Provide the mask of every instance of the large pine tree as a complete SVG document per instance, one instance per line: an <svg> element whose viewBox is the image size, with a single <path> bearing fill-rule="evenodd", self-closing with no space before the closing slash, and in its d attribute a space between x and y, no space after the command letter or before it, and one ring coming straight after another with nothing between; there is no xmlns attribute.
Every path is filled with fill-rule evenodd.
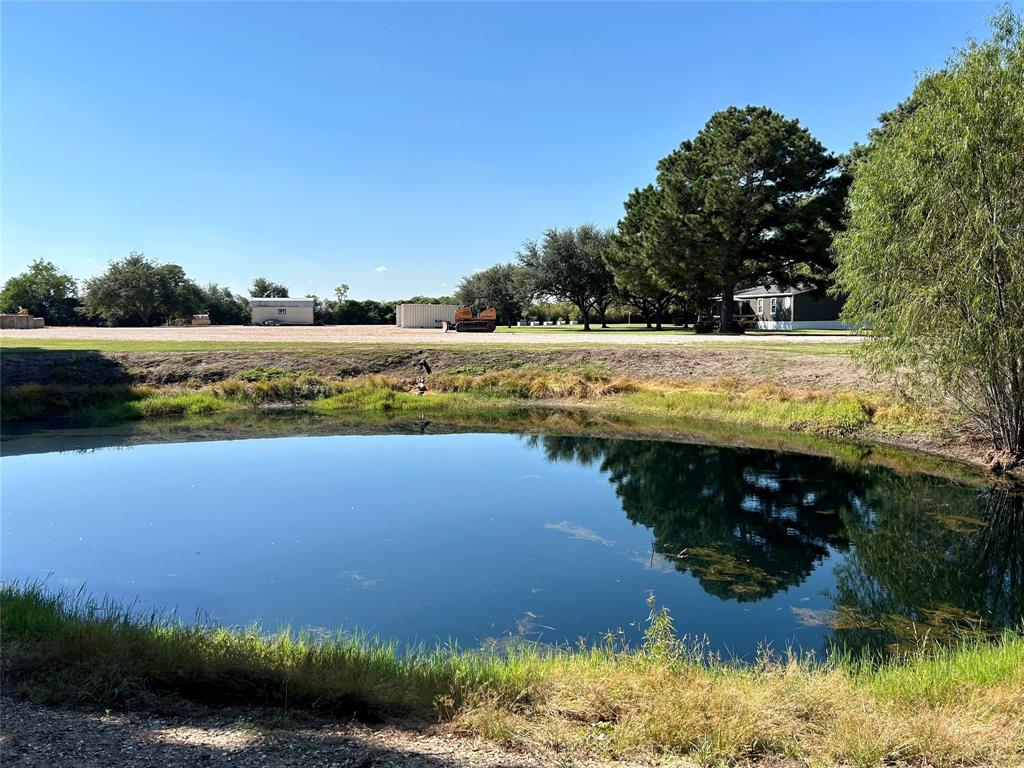
<svg viewBox="0 0 1024 768"><path fill-rule="evenodd" d="M796 120L790 120L767 108L749 106L742 109L733 107L714 114L693 140L684 141L679 148L659 162L657 187L663 191L665 224L674 241L666 256L652 264L652 272L665 286L682 290L699 282L715 286L722 297L721 332L733 330L733 297L736 290L751 284L807 282L823 285L832 267L829 252L832 237L840 227L848 179L840 170L838 160Z"/></svg>

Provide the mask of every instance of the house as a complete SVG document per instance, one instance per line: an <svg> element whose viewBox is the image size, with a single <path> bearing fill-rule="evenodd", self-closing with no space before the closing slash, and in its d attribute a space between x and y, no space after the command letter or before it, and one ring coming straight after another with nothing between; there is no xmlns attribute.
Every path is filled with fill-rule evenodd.
<svg viewBox="0 0 1024 768"><path fill-rule="evenodd" d="M766 287L757 286L735 292L734 299L736 306L734 311L737 320L763 330L792 330L807 329L830 330L849 329L848 325L839 319L844 300L823 294L808 286L784 287L770 285Z"/></svg>
<svg viewBox="0 0 1024 768"><path fill-rule="evenodd" d="M459 305L451 304L416 304L404 303L396 305L396 325L403 328L442 328L445 321L453 326L455 320L455 311Z"/></svg>
<svg viewBox="0 0 1024 768"><path fill-rule="evenodd" d="M251 321L253 325L314 325L314 298L289 298L249 297L248 301L251 308Z"/></svg>

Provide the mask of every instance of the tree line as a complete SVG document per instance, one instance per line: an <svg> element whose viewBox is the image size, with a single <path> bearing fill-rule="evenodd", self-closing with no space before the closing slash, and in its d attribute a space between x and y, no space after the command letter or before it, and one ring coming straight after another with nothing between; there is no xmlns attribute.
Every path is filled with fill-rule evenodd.
<svg viewBox="0 0 1024 768"><path fill-rule="evenodd" d="M715 306L721 306L717 327L722 333L739 330L733 318L733 293L755 284L810 285L824 291L834 267L829 250L834 236L842 230L849 175L842 162L798 123L766 107L733 107L714 114L693 139L688 139L658 163L654 182L629 194L624 204L624 215L613 230L590 225L547 229L538 240L526 240L513 261L462 278L456 294L464 303L492 304L509 325L538 297L566 301L576 308L587 331L592 317L605 326L609 308L617 304L631 307L651 326L660 328L671 309L709 331Z"/></svg>
<svg viewBox="0 0 1024 768"><path fill-rule="evenodd" d="M994 468L1015 468L1024 460L1024 34L1023 21L1006 5L992 18L990 39L969 41L941 70L924 75L906 100L881 116L867 143L836 157L797 122L762 106L732 107L712 115L701 131L658 162L653 182L629 193L616 228L550 228L537 240L527 240L512 261L463 278L457 289L461 301L494 305L509 324L539 295L572 303L589 331L591 314L603 323L609 306L626 303L658 327L670 307L709 330L715 304L721 309L715 324L720 332L738 330L733 318L734 291L752 285L808 285L846 298L842 319L871 335L862 353L873 369L894 376L909 395L955 402L987 432L1000 455L991 457Z"/></svg>
<svg viewBox="0 0 1024 768"><path fill-rule="evenodd" d="M548 229L537 240L527 240L510 261L462 278L455 297L463 304L494 305L506 325L554 301L572 307L589 331L592 317L604 324L615 307L633 307L649 324L659 328L669 311L694 322L700 330L737 331L732 315L734 291L754 284L808 285L846 297L842 318L871 335L862 352L871 367L896 377L909 393L956 403L988 432L999 454L993 466L1013 468L1024 459L1024 108L1024 22L1006 6L994 16L988 40L970 40L942 69L921 77L908 99L882 115L867 141L840 157L830 152L800 123L763 106L732 107L712 115L702 129L658 162L652 182L626 196L622 218L612 230L590 225ZM45 260L7 281L0 293L2 311L25 309L55 324L78 322L137 325L174 321L207 310L213 322L248 322L248 305L224 286L195 284L177 264L158 264L135 252L82 285ZM317 322L394 322L394 305L351 301L343 284L332 299L314 298ZM287 287L257 277L251 295L287 295ZM449 303L451 298L414 297L413 301Z"/></svg>
<svg viewBox="0 0 1024 768"><path fill-rule="evenodd" d="M7 280L0 292L0 312L15 312L24 310L52 325L150 326L171 323L188 324L196 314L208 314L210 323L236 325L252 322L248 299L215 282L201 285L189 278L180 265L159 263L138 252L133 252L124 258L110 263L101 275L80 282L50 262L39 258L26 271ZM335 288L335 297L325 298L307 294L314 302L314 319L317 324L391 324L395 322L395 301L356 300L348 298L349 285L343 284ZM288 298L288 286L261 276L252 280L249 297ZM451 303L453 298L416 296L405 301L424 303Z"/></svg>

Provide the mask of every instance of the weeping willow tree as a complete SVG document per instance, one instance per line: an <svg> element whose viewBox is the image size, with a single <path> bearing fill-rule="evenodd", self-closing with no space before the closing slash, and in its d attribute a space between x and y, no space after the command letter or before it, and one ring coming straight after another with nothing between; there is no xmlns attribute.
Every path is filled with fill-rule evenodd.
<svg viewBox="0 0 1024 768"><path fill-rule="evenodd" d="M1005 8L993 20L993 36L985 42L972 41L949 61L945 69L920 79L908 104L855 164L847 231L836 239L837 288L848 295L844 319L870 330L872 338L863 351L875 368L891 371L918 390L952 398L990 434L994 448L1007 452L1010 465L1024 460L1024 42L1021 19Z"/></svg>

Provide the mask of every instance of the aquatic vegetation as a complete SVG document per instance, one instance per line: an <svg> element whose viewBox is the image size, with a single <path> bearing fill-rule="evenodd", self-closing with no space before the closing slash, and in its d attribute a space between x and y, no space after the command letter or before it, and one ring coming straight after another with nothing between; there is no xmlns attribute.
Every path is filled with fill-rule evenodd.
<svg viewBox="0 0 1024 768"><path fill-rule="evenodd" d="M957 646L906 653L883 662L851 657L762 656L752 665L721 660L700 644L677 638L669 613L652 606L643 643L631 649L614 641L578 648L511 645L499 651L471 651L450 647L403 649L366 636L230 628L214 625L189 625L159 614L139 616L123 605L29 585L8 584L0 587L0 614L7 688L41 701L96 706L139 706L173 696L208 704L258 705L342 715L390 715L440 721L455 730L519 745L582 749L612 756L683 755L702 764L785 758L813 765L884 765L892 763L1007 765L1024 752L1024 635L1007 631L993 643L967 638Z"/></svg>

